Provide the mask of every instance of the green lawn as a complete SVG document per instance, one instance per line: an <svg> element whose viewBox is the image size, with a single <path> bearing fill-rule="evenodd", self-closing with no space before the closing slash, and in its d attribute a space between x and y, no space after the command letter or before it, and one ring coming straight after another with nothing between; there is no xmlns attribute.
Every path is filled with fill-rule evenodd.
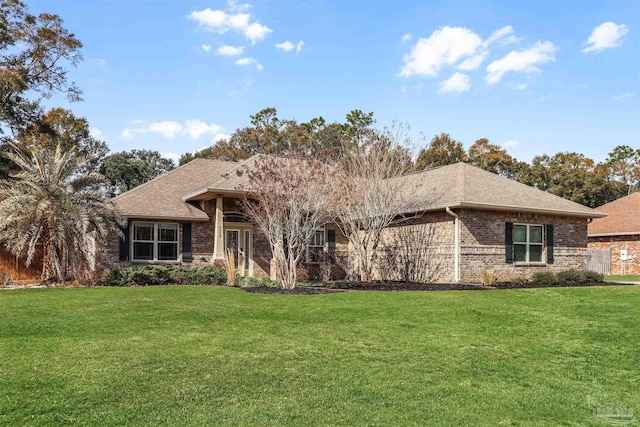
<svg viewBox="0 0 640 427"><path fill-rule="evenodd" d="M249 294L229 287L174 287L16 290L0 292L0 425L402 425L573 425L606 425L592 415L591 408L619 404L632 409L640 420L640 286L539 289L498 291L398 292L357 292L309 296Z"/></svg>
<svg viewBox="0 0 640 427"><path fill-rule="evenodd" d="M608 275L610 276L605 276L605 281L610 282L640 282L640 275Z"/></svg>

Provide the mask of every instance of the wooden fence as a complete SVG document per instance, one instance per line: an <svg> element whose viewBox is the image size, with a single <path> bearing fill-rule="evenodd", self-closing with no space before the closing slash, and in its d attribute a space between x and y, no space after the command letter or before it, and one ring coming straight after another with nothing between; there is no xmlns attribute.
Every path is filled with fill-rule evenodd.
<svg viewBox="0 0 640 427"><path fill-rule="evenodd" d="M598 273L606 275L611 274L611 249L588 249L588 270L597 272Z"/></svg>
<svg viewBox="0 0 640 427"><path fill-rule="evenodd" d="M42 268L42 258L41 251L38 250L32 263L28 266L25 265L24 260L18 259L4 248L5 247L0 246L0 272L11 275L13 280L15 281L38 280L41 274Z"/></svg>

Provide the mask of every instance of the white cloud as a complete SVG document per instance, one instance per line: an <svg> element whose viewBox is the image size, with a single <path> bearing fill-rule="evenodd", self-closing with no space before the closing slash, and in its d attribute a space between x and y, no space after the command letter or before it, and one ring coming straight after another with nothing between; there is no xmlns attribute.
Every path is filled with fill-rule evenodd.
<svg viewBox="0 0 640 427"><path fill-rule="evenodd" d="M232 136L224 133L219 133L215 135L212 141L214 143L218 142L222 140L227 140Z"/></svg>
<svg viewBox="0 0 640 427"><path fill-rule="evenodd" d="M241 4L236 0L228 0L227 2L228 6L231 11L239 12L243 12L249 10L252 6L251 4L245 3Z"/></svg>
<svg viewBox="0 0 640 427"><path fill-rule="evenodd" d="M512 140L508 140L503 143L502 146L505 147L511 147L519 145L521 143L517 140L513 139Z"/></svg>
<svg viewBox="0 0 640 427"><path fill-rule="evenodd" d="M90 136L96 139L101 139L104 135L104 133L97 127L91 127L89 130L89 132Z"/></svg>
<svg viewBox="0 0 640 427"><path fill-rule="evenodd" d="M223 127L214 123L207 123L199 119L186 120L183 124L176 121L171 121L149 122L138 120L133 121L137 126L133 128L125 128L120 135L120 139L132 140L135 134L143 134L154 133L159 134L168 139L173 139L179 136L185 136L195 140L200 138L205 135L216 135L221 134L225 131Z"/></svg>
<svg viewBox="0 0 640 427"><path fill-rule="evenodd" d="M186 121L183 128L185 134L189 136L192 139L199 139L203 135L207 134L211 134L215 135L223 131L225 129L220 126L216 124L212 123L209 124L198 119Z"/></svg>
<svg viewBox="0 0 640 427"><path fill-rule="evenodd" d="M179 123L175 121L163 121L161 122L149 123L147 128L149 132L159 133L160 134L167 138L172 139L174 138L183 131L183 126Z"/></svg>
<svg viewBox="0 0 640 427"><path fill-rule="evenodd" d="M469 71L477 69L486 58L488 55L488 51L484 51L480 53L461 62L457 69L465 71Z"/></svg>
<svg viewBox="0 0 640 427"><path fill-rule="evenodd" d="M635 97L635 94L630 92L629 92L613 97L614 100L618 100L627 99Z"/></svg>
<svg viewBox="0 0 640 427"><path fill-rule="evenodd" d="M233 57L231 56L236 56L241 55L244 51L244 46L240 46L236 47L228 45L224 45L218 48L216 53L219 55Z"/></svg>
<svg viewBox="0 0 640 427"><path fill-rule="evenodd" d="M456 72L452 77L446 80L441 83L440 91L445 93L450 92L457 92L459 93L467 91L470 89L469 77L465 74L458 72Z"/></svg>
<svg viewBox="0 0 640 427"><path fill-rule="evenodd" d="M485 45L488 46L495 43L499 41L502 42L499 44L507 44L517 42L518 40L514 35L513 37L514 29L510 24L499 29L494 31L485 41Z"/></svg>
<svg viewBox="0 0 640 427"><path fill-rule="evenodd" d="M605 49L618 47L622 45L622 41L621 38L629 32L628 27L623 24L618 25L613 22L605 22L593 30L586 43L588 45L581 51L585 53L594 52L599 52Z"/></svg>
<svg viewBox="0 0 640 427"><path fill-rule="evenodd" d="M229 3L231 10L231 14L221 10L212 10L208 8L198 11L192 11L187 17L197 22L199 26L210 31L222 33L232 30L242 33L253 44L264 39L264 38L273 31L268 27L257 22L251 22L251 14L244 13L251 5L238 5L234 2Z"/></svg>
<svg viewBox="0 0 640 427"><path fill-rule="evenodd" d="M294 50L295 48L296 53L300 52L302 49L304 45L304 41L300 40L297 44L295 44L290 41L286 41L275 45L278 50L281 50L286 52L290 52Z"/></svg>
<svg viewBox="0 0 640 427"><path fill-rule="evenodd" d="M404 42L410 41L412 39L412 35L407 33L403 35L401 39Z"/></svg>
<svg viewBox="0 0 640 427"><path fill-rule="evenodd" d="M207 44L203 44L202 43L201 48L204 52L209 53L211 51L212 47L212 46Z"/></svg>
<svg viewBox="0 0 640 427"><path fill-rule="evenodd" d="M262 64L261 64L254 58L248 57L244 57L239 59L234 63L237 65L243 66L250 65L255 65L258 70L262 70L263 68Z"/></svg>
<svg viewBox="0 0 640 427"><path fill-rule="evenodd" d="M98 65L103 68L106 68L107 64L107 61L105 59L101 58L98 58L95 60Z"/></svg>
<svg viewBox="0 0 640 427"><path fill-rule="evenodd" d="M520 84L516 84L515 87L516 90L523 90L527 88L527 84L525 83L518 83Z"/></svg>
<svg viewBox="0 0 640 427"><path fill-rule="evenodd" d="M125 128L121 133L119 137L119 139L125 140L129 140L133 139L133 135L131 129L127 128Z"/></svg>
<svg viewBox="0 0 640 427"><path fill-rule="evenodd" d="M445 26L441 29L434 31L429 38L420 38L414 46L409 54L404 56L404 64L401 70L401 76L408 77L413 75L430 76L432 77L437 75L442 67L449 65L453 65L461 59L475 54L482 43L482 39L474 32L466 28Z"/></svg>
<svg viewBox="0 0 640 427"><path fill-rule="evenodd" d="M505 73L510 72L525 72L529 73L536 72L540 72L539 65L555 61L554 53L558 49L549 41L538 41L532 48L516 51L512 51L502 58L491 63L487 67L486 82L491 85L500 81Z"/></svg>
<svg viewBox="0 0 640 427"><path fill-rule="evenodd" d="M172 160L177 166L179 164L179 160L181 156L181 154L175 153L161 153L161 155L164 159L165 158Z"/></svg>

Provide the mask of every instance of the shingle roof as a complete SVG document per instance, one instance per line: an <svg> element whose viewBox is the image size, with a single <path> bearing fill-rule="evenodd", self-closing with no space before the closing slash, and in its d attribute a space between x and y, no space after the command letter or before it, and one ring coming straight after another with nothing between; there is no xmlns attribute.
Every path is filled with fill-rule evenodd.
<svg viewBox="0 0 640 427"><path fill-rule="evenodd" d="M405 176L400 178L406 197L412 197L416 202L416 210L424 210L439 209L446 207L460 207L554 214L592 218L605 216L595 210L549 193L461 162Z"/></svg>
<svg viewBox="0 0 640 427"><path fill-rule="evenodd" d="M606 216L606 214L551 194L483 170L465 163L458 163L396 178L400 182L404 197L412 201L413 211L459 207L540 213L596 218ZM246 175L236 173L246 167L250 168L261 157L257 155L242 162L226 162L204 159L197 159L189 163L114 198L115 204L126 217L181 219L192 221L209 219L207 214L185 201L206 197L207 193L224 192L237 193L239 188L247 183Z"/></svg>
<svg viewBox="0 0 640 427"><path fill-rule="evenodd" d="M224 175L235 169L241 163L233 162L228 162L206 159L196 159L188 163L137 187L118 196L113 199L116 206L124 216L131 218L172 219L180 219L192 221L208 221L208 214L181 199L184 195L206 186L211 183L217 181Z"/></svg>
<svg viewBox="0 0 640 427"><path fill-rule="evenodd" d="M631 194L597 208L597 210L609 215L605 218L596 219L588 225L588 232L589 236L607 235L623 235L640 234L640 192L636 192Z"/></svg>

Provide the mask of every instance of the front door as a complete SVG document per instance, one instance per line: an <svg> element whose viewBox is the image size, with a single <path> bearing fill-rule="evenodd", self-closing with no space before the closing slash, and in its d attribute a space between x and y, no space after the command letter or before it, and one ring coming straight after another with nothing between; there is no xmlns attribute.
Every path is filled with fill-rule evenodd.
<svg viewBox="0 0 640 427"><path fill-rule="evenodd" d="M230 230L226 230L225 237L225 248L228 252L233 254L235 261L235 265L236 271L239 267L240 255L240 231L238 230L228 229Z"/></svg>

